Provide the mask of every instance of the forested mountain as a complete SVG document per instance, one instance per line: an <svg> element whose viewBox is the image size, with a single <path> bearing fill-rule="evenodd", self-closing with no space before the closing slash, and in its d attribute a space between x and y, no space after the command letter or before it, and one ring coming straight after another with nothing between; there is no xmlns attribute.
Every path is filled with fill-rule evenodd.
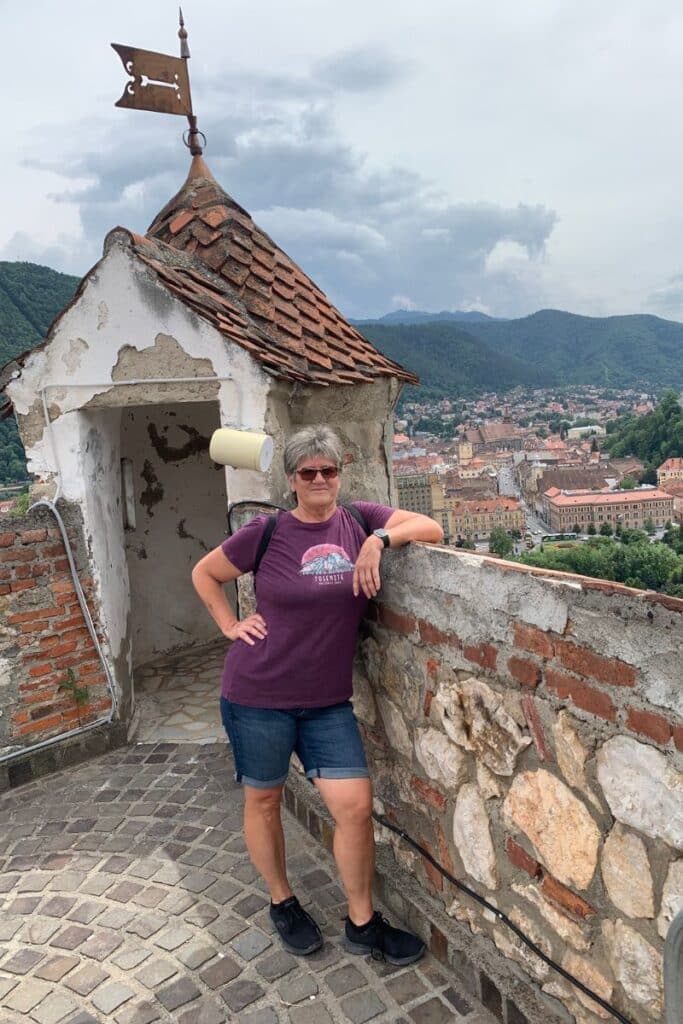
<svg viewBox="0 0 683 1024"><path fill-rule="evenodd" d="M78 278L59 273L46 267L24 262L0 262L0 366L41 341L51 321L72 298L78 283ZM0 484L20 482L26 479L24 453L13 416L0 422Z"/></svg>
<svg viewBox="0 0 683 1024"><path fill-rule="evenodd" d="M633 455L645 462L644 482L656 483L656 468L667 459L683 457L683 410L674 391L667 391L659 404L652 412L640 417L627 416L607 424L608 436L605 442L605 448L615 457Z"/></svg>
<svg viewBox="0 0 683 1024"><path fill-rule="evenodd" d="M513 357L497 353L489 345L474 337L469 327L459 326L449 323L435 323L389 326L372 322L361 325L362 333L385 354L418 374L421 380L419 393L422 398L471 393L488 389L501 389L527 384L542 385L544 377L544 371Z"/></svg>
<svg viewBox="0 0 683 1024"><path fill-rule="evenodd" d="M531 385L594 384L606 386L683 387L683 325L648 315L638 315L592 318L554 310L544 310L524 318L513 320L471 320L466 323L426 322L419 324L420 344L407 352L405 342L407 326L387 326L378 321L363 321L358 328L379 346L386 355L401 361L425 380L443 377L444 361L458 363L463 332L483 346L481 352L489 362L491 380L469 378L470 387L501 388L499 369L504 375L511 359L515 372L509 386L519 382L518 374L523 373L523 382ZM379 327L384 333L375 334Z"/></svg>
<svg viewBox="0 0 683 1024"><path fill-rule="evenodd" d="M74 295L79 279L75 277L57 272L49 268L26 262L0 262L0 366L8 362L11 358L38 343L44 336L49 324Z"/></svg>

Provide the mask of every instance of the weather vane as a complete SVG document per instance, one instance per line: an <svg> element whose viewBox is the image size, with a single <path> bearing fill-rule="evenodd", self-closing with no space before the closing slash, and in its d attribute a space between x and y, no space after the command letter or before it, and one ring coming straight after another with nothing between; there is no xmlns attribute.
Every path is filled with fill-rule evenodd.
<svg viewBox="0 0 683 1024"><path fill-rule="evenodd" d="M205 135L197 129L197 117L193 113L187 62L190 55L182 12L179 7L180 58L112 42L113 49L117 52L130 79L127 83L121 97L115 105L120 107L187 116L189 128L182 138L193 156L200 156L206 143Z"/></svg>

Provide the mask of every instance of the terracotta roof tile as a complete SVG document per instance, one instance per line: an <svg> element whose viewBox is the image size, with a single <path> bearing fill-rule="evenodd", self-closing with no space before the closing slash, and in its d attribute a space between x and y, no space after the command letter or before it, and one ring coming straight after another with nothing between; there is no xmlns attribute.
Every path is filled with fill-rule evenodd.
<svg viewBox="0 0 683 1024"><path fill-rule="evenodd" d="M314 337L325 338L325 331L323 325L318 321L314 321L302 316L301 321L304 333L313 335Z"/></svg>
<svg viewBox="0 0 683 1024"><path fill-rule="evenodd" d="M227 260L222 265L219 273L223 276L238 288L242 288L249 276L249 270L248 266L241 265L232 260Z"/></svg>
<svg viewBox="0 0 683 1024"><path fill-rule="evenodd" d="M249 250L245 249L235 242L227 246L226 255L235 260L251 268L252 262L252 256Z"/></svg>
<svg viewBox="0 0 683 1024"><path fill-rule="evenodd" d="M216 228L225 222L229 217L229 210L224 205L218 205L210 208L200 214L200 219L211 228Z"/></svg>
<svg viewBox="0 0 683 1024"><path fill-rule="evenodd" d="M268 269L263 265L255 260L251 263L251 274L259 278L265 282L270 286L273 282L274 278L272 271ZM269 293L271 290L269 287Z"/></svg>
<svg viewBox="0 0 683 1024"><path fill-rule="evenodd" d="M185 210L181 212L172 220L168 226L172 235L176 234L184 228L189 223L193 220L194 216L190 211Z"/></svg>
<svg viewBox="0 0 683 1024"><path fill-rule="evenodd" d="M349 384L373 380L380 376L392 376L411 383L418 378L381 354L334 308L319 287L254 223L249 214L223 191L200 160L179 192L162 210L149 229L145 240L133 238L135 251L183 301L256 358L271 372L282 377L319 384Z"/></svg>
<svg viewBox="0 0 683 1024"><path fill-rule="evenodd" d="M205 247L209 246L218 239L222 237L222 232L218 230L213 230L204 224L200 220L195 219L192 225L191 230L192 235Z"/></svg>

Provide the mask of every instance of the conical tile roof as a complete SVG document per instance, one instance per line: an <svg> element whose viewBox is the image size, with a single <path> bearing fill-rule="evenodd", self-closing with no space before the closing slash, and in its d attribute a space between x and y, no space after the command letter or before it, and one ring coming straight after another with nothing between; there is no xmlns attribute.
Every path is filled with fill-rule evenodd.
<svg viewBox="0 0 683 1024"><path fill-rule="evenodd" d="M191 266L203 276L203 266L212 271L210 289L214 306L217 291L222 292L227 302L246 315L248 338L240 338L241 329L231 334L232 340L244 346L276 375L322 384L342 384L369 381L379 376L392 376L416 384L416 376L381 354L339 312L320 289L216 182L202 158L196 156L185 184L157 216L145 235L158 251L156 262L166 263L171 272L173 261L164 258L163 250L169 247L191 259ZM200 314L202 297L195 280L186 299ZM154 259L149 246L138 245L138 254L148 262ZM182 268L176 268L173 290L183 299L178 273L183 278ZM211 319L217 321L217 310L212 310Z"/></svg>

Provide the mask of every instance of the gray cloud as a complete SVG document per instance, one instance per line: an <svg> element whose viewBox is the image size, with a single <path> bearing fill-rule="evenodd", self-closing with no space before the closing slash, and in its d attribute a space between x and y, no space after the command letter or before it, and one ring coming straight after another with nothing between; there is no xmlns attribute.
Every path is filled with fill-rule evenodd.
<svg viewBox="0 0 683 1024"><path fill-rule="evenodd" d="M683 274L679 274L670 278L665 285L651 292L647 300L647 304L651 310L663 317L678 320L683 319Z"/></svg>
<svg viewBox="0 0 683 1024"><path fill-rule="evenodd" d="M310 76L213 76L211 89L200 88L213 102L200 123L209 141L206 158L215 176L348 315L359 316L385 312L398 294L419 308L442 309L477 303L495 313L510 315L528 311L542 292L541 269L545 246L556 222L555 212L539 204L450 203L429 181L402 167L370 168L363 156L346 144L337 131L331 89L380 89L408 73L387 55L355 50L315 66ZM70 160L58 152L50 163L29 158L28 165L58 172L74 183L53 198L77 208L83 235L32 257L61 269L85 271L100 255L103 236L117 223L142 232L179 187L187 171L188 157L168 119L140 112L122 114L117 128L88 125L97 145L79 147L81 155ZM489 265L491 257L505 242L516 246L522 257ZM30 252L29 240L16 238L4 251Z"/></svg>
<svg viewBox="0 0 683 1024"><path fill-rule="evenodd" d="M370 92L386 88L408 77L412 68L407 62L400 62L390 54L378 52L376 48L367 47L350 50L336 55L318 63L314 69L315 76L323 83L328 85L336 91L361 92Z"/></svg>

